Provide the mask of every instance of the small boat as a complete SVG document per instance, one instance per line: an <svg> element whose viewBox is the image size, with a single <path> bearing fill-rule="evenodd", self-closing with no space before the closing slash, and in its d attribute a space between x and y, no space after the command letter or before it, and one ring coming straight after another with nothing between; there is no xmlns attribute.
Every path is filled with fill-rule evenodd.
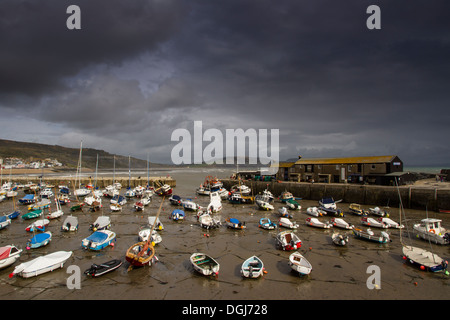
<svg viewBox="0 0 450 320"><path fill-rule="evenodd" d="M292 218L292 217L291 213L290 215L287 208L285 207L283 207L279 209L278 212L281 217L288 218Z"/></svg>
<svg viewBox="0 0 450 320"><path fill-rule="evenodd" d="M42 256L38 257L34 259L16 266L13 272L8 276L11 278L16 275L27 278L40 275L47 272L53 271L59 268L62 268L64 264L71 256L73 252L71 251L59 251Z"/></svg>
<svg viewBox="0 0 450 320"><path fill-rule="evenodd" d="M280 217L278 223L279 226L282 227L288 228L290 229L294 229L298 228L299 225L296 223L291 221L287 218L283 217Z"/></svg>
<svg viewBox="0 0 450 320"><path fill-rule="evenodd" d="M68 216L64 221L61 227L61 230L64 231L77 231L78 229L78 218L74 216L70 215L72 216Z"/></svg>
<svg viewBox="0 0 450 320"><path fill-rule="evenodd" d="M118 204L110 204L110 207L111 211L115 212L122 211L122 206Z"/></svg>
<svg viewBox="0 0 450 320"><path fill-rule="evenodd" d="M241 269L241 274L243 277L250 278L257 278L263 275L264 269L264 265L262 260L256 256L252 256L244 261L242 264Z"/></svg>
<svg viewBox="0 0 450 320"><path fill-rule="evenodd" d="M409 246L404 245L402 251L403 255L403 259L409 263L419 268L420 270L434 272L438 272L446 270L448 266L448 262L437 255L431 252L417 247Z"/></svg>
<svg viewBox="0 0 450 320"><path fill-rule="evenodd" d="M173 194L169 199L169 202L173 205L181 206L182 204L182 198L180 196L176 195Z"/></svg>
<svg viewBox="0 0 450 320"><path fill-rule="evenodd" d="M210 193L210 202L207 208L211 211L211 212L216 213L222 210L222 201L220 196L218 192L216 191Z"/></svg>
<svg viewBox="0 0 450 320"><path fill-rule="evenodd" d="M46 245L51 241L52 237L52 233L50 232L43 232L45 233L41 233L37 234L28 241L26 249L28 250L32 248L38 248Z"/></svg>
<svg viewBox="0 0 450 320"><path fill-rule="evenodd" d="M349 209L350 213L351 213L358 216L366 216L368 213L366 211L362 209L360 205L355 203L351 203L349 206Z"/></svg>
<svg viewBox="0 0 450 320"><path fill-rule="evenodd" d="M134 205L134 209L137 211L143 211L144 209L144 204L142 202L138 201L139 202L135 202Z"/></svg>
<svg viewBox="0 0 450 320"><path fill-rule="evenodd" d="M372 214L383 217L388 217L389 215L388 211L385 209L381 209L380 207L376 207L374 208L369 208L369 212Z"/></svg>
<svg viewBox="0 0 450 320"><path fill-rule="evenodd" d="M16 246L12 245L8 245L6 246L0 247L0 269L6 268L7 267L13 264L19 259L21 254L23 250L16 247Z"/></svg>
<svg viewBox="0 0 450 320"><path fill-rule="evenodd" d="M198 216L198 220L202 228L208 229L219 228L221 224L220 220L217 218L215 218L208 213L204 213Z"/></svg>
<svg viewBox="0 0 450 320"><path fill-rule="evenodd" d="M169 217L169 219L176 221L184 220L185 216L185 212L184 211L179 209L174 209L176 210L173 210Z"/></svg>
<svg viewBox="0 0 450 320"><path fill-rule="evenodd" d="M20 216L21 212L17 210L12 213L7 215L8 218L12 220L18 218Z"/></svg>
<svg viewBox="0 0 450 320"><path fill-rule="evenodd" d="M154 229L158 231L164 230L164 227L162 223L159 218L153 216L149 216L151 217L148 217L148 224L151 225L155 224L155 220L156 222L156 224Z"/></svg>
<svg viewBox="0 0 450 320"><path fill-rule="evenodd" d="M99 230L101 231L96 231L88 237L84 239L83 239L81 244L84 249L95 250L93 251L98 251L108 246L109 245L113 246L114 244L111 242L116 241L116 234L113 232L109 230Z"/></svg>
<svg viewBox="0 0 450 320"><path fill-rule="evenodd" d="M203 275L208 276L212 275L214 276L218 276L220 267L219 263L210 256L206 254L202 253L195 253L190 256L190 261L193 266L194 270L198 272Z"/></svg>
<svg viewBox="0 0 450 320"><path fill-rule="evenodd" d="M289 200L294 199L294 197L292 193L287 191L288 190L286 190L281 193L280 200L283 202L287 202Z"/></svg>
<svg viewBox="0 0 450 320"><path fill-rule="evenodd" d="M94 231L101 230L105 230L110 228L111 226L111 222L109 217L107 216L99 216L95 221L93 224L91 224L89 229Z"/></svg>
<svg viewBox="0 0 450 320"><path fill-rule="evenodd" d="M278 233L276 237L276 247L282 250L289 251L298 249L301 247L302 243L300 239L295 233L288 231L283 231L279 233Z"/></svg>
<svg viewBox="0 0 450 320"><path fill-rule="evenodd" d="M121 266L122 265L122 261L118 259L114 259L103 263L99 265L95 264L92 264L90 268L85 271L84 272L85 275L94 277L98 277L107 273L115 270Z"/></svg>
<svg viewBox="0 0 450 320"><path fill-rule="evenodd" d="M57 200L56 203L56 209L55 211L51 211L49 208L49 213L47 215L47 219L55 219L60 217L65 214L64 213L60 206L59 202Z"/></svg>
<svg viewBox="0 0 450 320"><path fill-rule="evenodd" d="M307 214L316 217L323 216L327 214L327 212L320 208L316 207L308 207L306 211Z"/></svg>
<svg viewBox="0 0 450 320"><path fill-rule="evenodd" d="M28 210L42 210L50 207L51 203L52 202L48 199L42 199L42 200L34 204L28 206Z"/></svg>
<svg viewBox="0 0 450 320"><path fill-rule="evenodd" d="M427 218L420 221L422 222L418 224L414 224L413 228L417 235L421 238L425 240L433 242L437 244L446 245L450 243L450 233L443 227L441 225L442 219Z"/></svg>
<svg viewBox="0 0 450 320"><path fill-rule="evenodd" d="M145 194L145 191L144 194L141 199L140 202L145 206L149 205L150 204L152 200L152 196L148 194Z"/></svg>
<svg viewBox="0 0 450 320"><path fill-rule="evenodd" d="M158 188L156 189L155 192L157 195L162 196L167 196L172 194L173 190L171 186L167 184L165 184Z"/></svg>
<svg viewBox="0 0 450 320"><path fill-rule="evenodd" d="M48 219L41 219L34 222L25 229L25 230L29 232L33 232L37 230L40 231L45 231L46 226L48 226L50 222Z"/></svg>
<svg viewBox="0 0 450 320"><path fill-rule="evenodd" d="M230 191L232 192L230 193L238 193L242 195L247 195L251 194L251 188L247 186L242 184L238 184L231 187Z"/></svg>
<svg viewBox="0 0 450 320"><path fill-rule="evenodd" d="M228 228L235 229L246 229L245 222L240 222L238 219L234 218L228 218L230 219L226 219L226 224Z"/></svg>
<svg viewBox="0 0 450 320"><path fill-rule="evenodd" d="M87 188L79 188L74 191L74 195L77 197L84 197L90 194L91 192L91 190Z"/></svg>
<svg viewBox="0 0 450 320"><path fill-rule="evenodd" d="M130 188L128 188L125 193L125 197L128 198L132 198L136 196L136 194L134 190Z"/></svg>
<svg viewBox="0 0 450 320"><path fill-rule="evenodd" d="M301 275L309 275L312 270L312 266L310 262L302 255L298 252L293 252L289 257L289 264L293 270L297 272Z"/></svg>
<svg viewBox="0 0 450 320"><path fill-rule="evenodd" d="M361 224L372 227L381 228L387 228L390 227L381 221L368 217L363 217L361 220Z"/></svg>
<svg viewBox="0 0 450 320"><path fill-rule="evenodd" d="M370 228L365 231L356 227L352 229L354 234L357 238L363 239L376 242L383 244L387 243L387 242L391 241L389 236L386 232L382 231L380 235L375 234Z"/></svg>
<svg viewBox="0 0 450 320"><path fill-rule="evenodd" d="M0 216L0 230L5 228L8 227L11 223L11 219L7 216Z"/></svg>
<svg viewBox="0 0 450 320"><path fill-rule="evenodd" d="M331 237L332 238L332 242L336 245L340 246L344 246L348 243L349 239L349 238L347 235L338 233L333 233Z"/></svg>
<svg viewBox="0 0 450 320"><path fill-rule="evenodd" d="M70 203L70 201L69 194L63 193L59 194L58 193L57 200L58 201L60 205L65 205L69 203Z"/></svg>
<svg viewBox="0 0 450 320"><path fill-rule="evenodd" d="M35 203L36 199L34 194L26 194L23 198L19 199L19 203L25 205L29 205Z"/></svg>
<svg viewBox="0 0 450 320"><path fill-rule="evenodd" d="M354 226L353 225L348 223L341 218L333 218L332 217L331 222L333 226L338 228L352 230Z"/></svg>
<svg viewBox="0 0 450 320"><path fill-rule="evenodd" d="M80 202L76 203L70 207L70 211L72 212L82 210L85 203L83 202Z"/></svg>
<svg viewBox="0 0 450 320"><path fill-rule="evenodd" d="M335 205L343 200L336 201L331 197L326 197L328 198L323 198L320 200L319 201L319 206L325 209L330 209L337 210L337 205Z"/></svg>
<svg viewBox="0 0 450 320"><path fill-rule="evenodd" d="M261 218L259 221L259 227L264 229L271 230L276 229L277 227L277 225L268 218Z"/></svg>
<svg viewBox="0 0 450 320"><path fill-rule="evenodd" d="M152 232L151 238L150 241L151 241L153 246L162 242L162 237L158 233L156 230L151 231L151 228L143 228L139 231L138 236L140 241L145 241L145 242L149 240L150 232Z"/></svg>
<svg viewBox="0 0 450 320"><path fill-rule="evenodd" d="M22 219L25 220L27 220L37 218L43 215L43 210L39 209L37 210L31 211L23 215L22 214Z"/></svg>
<svg viewBox="0 0 450 320"><path fill-rule="evenodd" d="M274 206L268 202L261 199L256 199L255 202L259 209L268 211L269 210L274 210Z"/></svg>
<svg viewBox="0 0 450 320"><path fill-rule="evenodd" d="M298 202L293 199L290 199L285 202L285 203L287 207L293 210L301 210L301 206Z"/></svg>
<svg viewBox="0 0 450 320"><path fill-rule="evenodd" d="M328 229L334 226L330 223L326 223L322 222L316 218L312 217L309 217L305 220L306 224L306 225L318 228L327 229Z"/></svg>
<svg viewBox="0 0 450 320"><path fill-rule="evenodd" d="M113 204L117 204L121 206L125 205L127 203L127 199L124 197L120 195L115 195L115 196L111 198L110 203Z"/></svg>
<svg viewBox="0 0 450 320"><path fill-rule="evenodd" d="M398 223L389 218L385 217L381 217L377 219L377 220L385 224L390 228L395 228L400 229L404 228L404 226L403 224L401 225Z"/></svg>
<svg viewBox="0 0 450 320"><path fill-rule="evenodd" d="M51 188L45 188L39 193L41 194L39 194L41 198L47 198L47 199L53 196L54 194Z"/></svg>
<svg viewBox="0 0 450 320"><path fill-rule="evenodd" d="M142 197L146 189L143 186L139 185L134 188L135 196L138 197Z"/></svg>
<svg viewBox="0 0 450 320"><path fill-rule="evenodd" d="M195 211L199 210L200 206L191 199L187 199L182 201L182 205L185 210L194 211Z"/></svg>

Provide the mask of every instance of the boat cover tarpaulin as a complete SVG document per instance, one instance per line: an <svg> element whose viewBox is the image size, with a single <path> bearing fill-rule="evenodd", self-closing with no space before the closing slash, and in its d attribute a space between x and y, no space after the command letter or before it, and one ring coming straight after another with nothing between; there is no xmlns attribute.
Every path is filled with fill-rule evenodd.
<svg viewBox="0 0 450 320"><path fill-rule="evenodd" d="M0 260L6 259L9 255L11 250L11 247L1 247L0 250Z"/></svg>
<svg viewBox="0 0 450 320"><path fill-rule="evenodd" d="M0 223L7 221L7 216L1 216L0 219Z"/></svg>
<svg viewBox="0 0 450 320"><path fill-rule="evenodd" d="M90 241L98 242L102 242L107 239L108 236L109 235L103 232L97 231L92 234L92 235L87 238L86 239Z"/></svg>
<svg viewBox="0 0 450 320"><path fill-rule="evenodd" d="M42 233L34 236L31 240L31 244L37 244L42 242L50 238L50 234L46 233Z"/></svg>
<svg viewBox="0 0 450 320"><path fill-rule="evenodd" d="M230 218L230 222L235 224L239 224L240 223L238 219L232 218Z"/></svg>
<svg viewBox="0 0 450 320"><path fill-rule="evenodd" d="M32 194L28 194L24 196L21 200L32 200L34 199L34 195Z"/></svg>

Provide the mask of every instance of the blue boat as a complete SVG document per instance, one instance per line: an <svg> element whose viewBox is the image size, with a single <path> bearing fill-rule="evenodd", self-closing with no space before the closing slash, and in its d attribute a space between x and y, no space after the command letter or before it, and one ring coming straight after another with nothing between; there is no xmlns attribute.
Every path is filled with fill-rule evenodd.
<svg viewBox="0 0 450 320"><path fill-rule="evenodd" d="M183 220L185 217L185 213L184 211L179 209L175 209L171 214L171 218L175 221Z"/></svg>
<svg viewBox="0 0 450 320"><path fill-rule="evenodd" d="M21 212L17 210L12 213L8 215L8 218L11 219L15 219L20 216Z"/></svg>
<svg viewBox="0 0 450 320"><path fill-rule="evenodd" d="M84 249L88 249L96 251L98 251L108 246L109 245L114 246L113 241L116 241L116 234L113 232L109 230L101 230L93 233L93 234L86 238L82 240L82 246Z"/></svg>
<svg viewBox="0 0 450 320"><path fill-rule="evenodd" d="M1 216L0 219L0 229L2 229L8 227L11 223L10 217L9 219L8 216Z"/></svg>
<svg viewBox="0 0 450 320"><path fill-rule="evenodd" d="M272 222L269 218L261 218L259 222L259 227L270 230L276 229L276 224Z"/></svg>
<svg viewBox="0 0 450 320"><path fill-rule="evenodd" d="M36 199L35 200L35 195L33 194L28 194L23 197L24 198L19 199L19 203L24 204L24 205L31 204L35 203Z"/></svg>
<svg viewBox="0 0 450 320"><path fill-rule="evenodd" d="M226 223L228 228L237 229L246 229L245 222L240 222L238 219L234 218L228 218L230 219L226 219Z"/></svg>
<svg viewBox="0 0 450 320"><path fill-rule="evenodd" d="M27 249L34 248L38 248L46 245L51 241L52 237L52 236L51 232L43 232L45 233L41 233L37 234L27 242Z"/></svg>

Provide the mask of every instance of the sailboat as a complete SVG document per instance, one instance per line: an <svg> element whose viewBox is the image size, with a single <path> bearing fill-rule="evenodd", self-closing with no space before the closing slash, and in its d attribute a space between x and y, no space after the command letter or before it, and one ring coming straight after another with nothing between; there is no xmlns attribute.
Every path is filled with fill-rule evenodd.
<svg viewBox="0 0 450 320"><path fill-rule="evenodd" d="M130 264L130 268L135 267L142 267L146 265L151 265L155 258L155 249L153 245L150 236L147 241L143 241L136 243L129 247L126 253L126 259ZM158 220L165 197L163 197L155 220L153 224L151 229L150 234L152 234Z"/></svg>
<svg viewBox="0 0 450 320"><path fill-rule="evenodd" d="M55 219L61 217L64 213L61 208L61 205L58 199L56 197L55 199L56 207L56 211L50 212L50 210L48 216L47 214L47 219Z"/></svg>
<svg viewBox="0 0 450 320"><path fill-rule="evenodd" d="M87 188L81 188L81 176L82 158L82 140L80 144L80 148L79 159L77 169L77 176L79 180L79 188L74 190L74 194L77 198L87 196L91 191Z"/></svg>

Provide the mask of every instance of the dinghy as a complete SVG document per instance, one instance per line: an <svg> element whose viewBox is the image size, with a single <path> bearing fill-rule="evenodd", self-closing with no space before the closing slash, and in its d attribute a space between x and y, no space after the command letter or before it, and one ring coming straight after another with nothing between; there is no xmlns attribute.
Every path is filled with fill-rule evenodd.
<svg viewBox="0 0 450 320"><path fill-rule="evenodd" d="M226 219L226 224L228 228L237 229L246 229L245 222L240 222L238 219L234 218L228 218L230 219Z"/></svg>
<svg viewBox="0 0 450 320"><path fill-rule="evenodd" d="M362 209L360 205L355 203L351 203L349 206L349 209L350 213L351 213L358 216L363 216L367 215L367 213L366 211Z"/></svg>
<svg viewBox="0 0 450 320"><path fill-rule="evenodd" d="M336 245L340 246L344 246L348 243L349 239L350 238L346 235L345 234L333 233L331 237L332 238L332 242Z"/></svg>
<svg viewBox="0 0 450 320"><path fill-rule="evenodd" d="M376 242L383 244L387 243L387 242L391 241L389 236L386 232L382 231L381 234L375 234L370 228L365 231L361 229L357 228L353 228L353 232L354 234L357 238Z"/></svg>
<svg viewBox="0 0 450 320"><path fill-rule="evenodd" d="M316 217L323 216L327 214L327 212L322 209L321 209L317 207L308 207L306 211L307 214Z"/></svg>
<svg viewBox="0 0 450 320"><path fill-rule="evenodd" d="M144 204L142 202L138 201L139 202L135 202L134 205L134 209L137 211L143 211L144 209Z"/></svg>
<svg viewBox="0 0 450 320"><path fill-rule="evenodd" d="M91 224L89 229L94 231L101 230L105 230L110 228L111 226L110 218L107 216L99 216L95 221L93 224Z"/></svg>
<svg viewBox="0 0 450 320"><path fill-rule="evenodd" d="M290 229L294 229L298 228L299 225L295 222L290 221L289 219L284 217L280 217L278 223L279 226L282 227L288 228Z"/></svg>
<svg viewBox="0 0 450 320"><path fill-rule="evenodd" d="M78 218L74 216L68 216L64 221L61 227L61 230L64 231L77 231L78 229Z"/></svg>
<svg viewBox="0 0 450 320"><path fill-rule="evenodd" d="M43 210L39 209L37 210L31 211L27 213L22 215L22 219L25 220L33 219L42 216L43 212Z"/></svg>
<svg viewBox="0 0 450 320"><path fill-rule="evenodd" d="M159 218L151 216L149 217L148 218L148 223L151 227L154 223L155 225L155 230L160 231L164 230L164 227L162 223ZM156 225L155 223L156 221Z"/></svg>
<svg viewBox="0 0 450 320"><path fill-rule="evenodd" d="M202 228L209 229L215 228L219 228L221 224L220 220L217 218L215 218L208 213L204 213L198 216L198 220Z"/></svg>
<svg viewBox="0 0 450 320"><path fill-rule="evenodd" d="M195 253L190 256L190 261L194 269L194 270L203 275L208 276L218 276L220 267L219 263L210 256L206 254L202 253Z"/></svg>
<svg viewBox="0 0 450 320"><path fill-rule="evenodd" d="M274 206L268 202L260 199L256 199L255 202L259 209L267 211L270 210L274 210Z"/></svg>
<svg viewBox="0 0 450 320"><path fill-rule="evenodd" d="M21 212L17 210L12 213L7 215L8 218L12 220L18 218L20 216Z"/></svg>
<svg viewBox="0 0 450 320"><path fill-rule="evenodd" d="M0 269L6 268L14 263L19 259L21 254L23 250L16 247L16 246L12 245L8 245L6 246L0 247Z"/></svg>
<svg viewBox="0 0 450 320"><path fill-rule="evenodd" d="M11 223L11 219L7 216L1 216L0 219L0 230L5 228L9 226Z"/></svg>
<svg viewBox="0 0 450 320"><path fill-rule="evenodd" d="M332 217L331 222L333 226L338 228L352 230L354 226L353 225L348 223L341 218L333 218Z"/></svg>
<svg viewBox="0 0 450 320"><path fill-rule="evenodd" d="M298 249L301 247L302 243L300 239L295 233L288 231L283 231L279 233L278 233L276 237L276 244L277 248L285 251L289 251Z"/></svg>
<svg viewBox="0 0 450 320"><path fill-rule="evenodd" d="M389 218L385 217L381 217L377 219L377 220L383 223L389 227L390 228L395 228L400 229L404 228L404 225L401 225L398 223Z"/></svg>
<svg viewBox="0 0 450 320"><path fill-rule="evenodd" d="M184 220L185 216L185 212L184 211L179 209L174 209L176 210L173 210L169 217L169 219L171 219L175 221L179 221Z"/></svg>
<svg viewBox="0 0 450 320"><path fill-rule="evenodd" d="M259 227L264 229L271 230L276 229L277 225L268 218L261 218L259 222Z"/></svg>
<svg viewBox="0 0 450 320"><path fill-rule="evenodd" d="M280 216L286 218L292 218L292 215L290 215L287 208L285 207L283 207L278 210Z"/></svg>
<svg viewBox="0 0 450 320"><path fill-rule="evenodd" d="M162 237L158 233L156 230L151 231L151 228L142 228L139 232L138 234L139 240L145 242L149 240L150 232L152 232L150 241L151 241L153 246L162 242Z"/></svg>
<svg viewBox="0 0 450 320"><path fill-rule="evenodd" d="M122 211L122 206L118 204L110 204L110 208L112 212L117 212Z"/></svg>
<svg viewBox="0 0 450 320"><path fill-rule="evenodd" d="M388 217L389 215L386 209L382 209L378 207L374 207L376 208L369 208L369 212L372 214L383 217Z"/></svg>
<svg viewBox="0 0 450 320"><path fill-rule="evenodd" d="M121 206L125 205L127 203L127 199L124 197L120 195L115 195L112 199L111 197L110 204L117 204Z"/></svg>
<svg viewBox="0 0 450 320"><path fill-rule="evenodd" d="M182 201L182 205L185 210L194 211L195 211L199 210L200 206L196 203L190 199L187 199Z"/></svg>
<svg viewBox="0 0 450 320"><path fill-rule="evenodd" d="M299 275L309 275L312 270L312 266L308 260L302 255L298 252L293 252L289 257L289 264L293 270L299 273Z"/></svg>
<svg viewBox="0 0 450 320"><path fill-rule="evenodd" d="M81 244L83 248L87 250L87 249L91 250L98 251L108 246L109 245L113 246L115 244L111 243L116 240L116 234L113 232L109 230L98 230L100 231L96 231L88 237L84 239L83 239Z"/></svg>
<svg viewBox="0 0 450 320"><path fill-rule="evenodd" d="M122 261L118 259L113 259L115 260L108 261L103 263L99 265L95 264L92 264L90 268L85 271L84 272L85 275L93 277L98 277L107 273L115 270L121 266L122 265Z"/></svg>
<svg viewBox="0 0 450 320"><path fill-rule="evenodd" d="M264 269L264 265L261 259L256 256L252 256L244 261L241 267L241 274L243 277L250 278L257 278L263 275Z"/></svg>
<svg viewBox="0 0 450 320"><path fill-rule="evenodd" d="M38 248L46 245L51 242L52 237L52 233L50 232L43 232L45 233L41 233L37 234L33 237L27 242L27 250L34 248Z"/></svg>
<svg viewBox="0 0 450 320"><path fill-rule="evenodd" d="M334 226L330 223L326 223L322 222L316 218L312 217L308 217L305 221L308 226L319 228L328 229L332 227Z"/></svg>
<svg viewBox="0 0 450 320"><path fill-rule="evenodd" d="M292 199L290 199L285 202L285 203L287 207L293 210L301 210L301 205L296 201Z"/></svg>
<svg viewBox="0 0 450 320"><path fill-rule="evenodd" d="M44 273L52 271L63 267L64 263L71 257L73 251L58 251L34 259L16 266L13 272L8 276L11 278L16 275L27 278L40 275Z"/></svg>
<svg viewBox="0 0 450 320"><path fill-rule="evenodd" d="M34 222L25 229L25 230L29 232L40 231L45 231L46 226L48 226L50 222L48 219L42 219Z"/></svg>
<svg viewBox="0 0 450 320"><path fill-rule="evenodd" d="M283 202L287 202L289 200L294 199L294 197L292 193L287 191L288 190L286 190L281 193L280 200Z"/></svg>
<svg viewBox="0 0 450 320"><path fill-rule="evenodd" d="M389 227L389 226L385 224L381 221L368 217L363 217L361 220L361 224L372 227L381 228L385 228L385 229Z"/></svg>

